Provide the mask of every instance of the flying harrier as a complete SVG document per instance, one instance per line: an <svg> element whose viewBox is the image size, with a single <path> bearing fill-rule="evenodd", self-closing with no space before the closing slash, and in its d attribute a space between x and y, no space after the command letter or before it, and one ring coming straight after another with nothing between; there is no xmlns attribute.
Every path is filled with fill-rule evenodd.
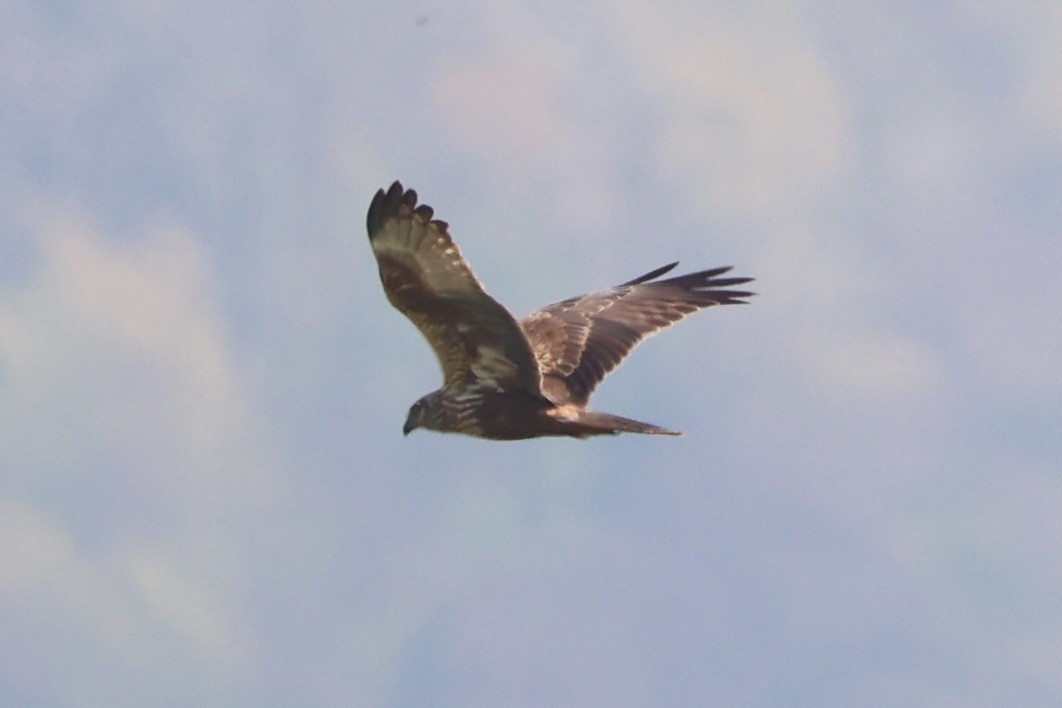
<svg viewBox="0 0 1062 708"><path fill-rule="evenodd" d="M434 220L432 207L417 204L417 193L395 181L387 191L378 190L366 215L369 236L388 301L415 324L434 350L443 371L444 385L413 403L402 431L406 434L418 427L500 440L512 440L548 436L586 437L624 432L671 435L680 433L623 417L587 410L588 399L595 388L642 339L705 307L720 304L741 304L754 293L724 289L746 283L752 278L720 277L731 269L724 267L656 281L676 266L675 262L605 291L579 296L544 307L519 321L485 292L451 238L446 221Z"/></svg>

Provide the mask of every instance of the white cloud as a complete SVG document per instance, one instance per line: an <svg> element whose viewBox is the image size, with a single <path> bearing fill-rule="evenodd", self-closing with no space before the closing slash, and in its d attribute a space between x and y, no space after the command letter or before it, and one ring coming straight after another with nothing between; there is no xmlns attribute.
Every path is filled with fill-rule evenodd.
<svg viewBox="0 0 1062 708"><path fill-rule="evenodd" d="M960 701L976 690L947 678L981 674L1001 695L1029 685L1057 694L1055 627L1032 623L1058 585L1051 552L1052 448L995 428L995 406L1020 386L1050 406L1059 379L1051 243L1031 244L1028 232L993 229L993 195L1024 195L1011 210L1054 222L1012 172L1031 182L1050 169L1057 103L1053 9L992 15L983 34L938 32L966 8L905 13L872 5L853 23L816 4L589 6L561 14L503 2L416 18L420 9L227 12L133 6L95 16L89 32L68 10L8 11L0 81L16 100L0 144L11 164L9 203L45 184L83 205L102 226L63 204L37 203L14 229L39 245L30 265L0 271L0 619L3 674L43 703L129 703L131 693L190 704L386 702L390 698L480 697L653 698L840 696L857 701L884 686L896 696ZM681 440L538 441L511 447L433 436L404 440L394 431L408 401L392 393L437 375L422 339L384 301L363 237L349 231L372 191L392 175L408 181L467 237L468 254L501 296L508 281L532 306L569 293L542 280L603 286L636 249L659 247L667 232L731 220L737 273L755 275L760 298L664 336L661 362L682 337L712 367L668 403L688 402L701 430ZM515 260L505 239L534 237L543 221L562 224L561 248L537 241ZM969 547L980 552L974 575L1005 576L985 603L960 562ZM220 239L215 252L250 257L216 264L187 224L203 224ZM956 404L969 392L987 420L970 433ZM975 542L938 547L933 534L960 522ZM273 447L299 463L298 484L286 488ZM164 205L174 218L110 233ZM986 85L966 53L1010 79ZM847 675L823 677L820 666L843 655ZM989 474L1014 495L983 486ZM968 621L994 611L1003 622Z"/></svg>
<svg viewBox="0 0 1062 708"><path fill-rule="evenodd" d="M198 652L211 660L230 664L245 658L250 646L249 642L237 632L218 598L205 583L196 580L180 562L165 558L160 552L147 548L141 548L123 555L122 566L132 587L149 612L186 641Z"/></svg>
<svg viewBox="0 0 1062 708"><path fill-rule="evenodd" d="M278 468L272 463L239 365L228 344L212 288L209 265L194 237L178 225L158 223L137 240L118 245L101 236L78 212L49 203L27 218L39 244L38 269L27 281L8 289L0 300L0 421L7 441L0 454L7 490L0 516L0 609L48 626L58 621L71 640L66 651L40 660L57 671L67 662L92 664L101 660L153 672L170 662L170 653L212 671L243 664L254 645L233 609L246 572L243 542L226 531L235 520L253 518L271 507L282 484Z"/></svg>
<svg viewBox="0 0 1062 708"><path fill-rule="evenodd" d="M442 121L442 126L459 150L472 152L487 162L503 161L512 166L530 164L542 169L577 147L571 116L566 116L563 106L567 85L580 71L577 46L547 29L541 14L518 3L488 3L469 11L459 20L482 32L482 40L459 51L440 54L440 63L432 67L427 87L431 104Z"/></svg>
<svg viewBox="0 0 1062 708"><path fill-rule="evenodd" d="M1062 8L1053 3L1037 3L1038 12L1031 18L1028 26L1032 35L1032 59L1026 85L1025 97L1027 110L1041 122L1053 139L1056 150L1062 147L1062 87L1056 79L1062 72L1062 54L1058 46L1058 38L1062 32Z"/></svg>
<svg viewBox="0 0 1062 708"><path fill-rule="evenodd" d="M910 405L918 401L932 400L940 392L943 368L938 355L928 345L894 333L861 331L854 329L814 332L802 341L798 355L809 380L820 392L837 401L867 405L899 404Z"/></svg>
<svg viewBox="0 0 1062 708"><path fill-rule="evenodd" d="M37 595L43 591L61 593L80 588L85 584L79 579L87 573L67 536L48 522L40 513L26 505L5 501L0 507L0 594L7 596L18 594L29 596ZM77 592L68 594L67 599L75 597Z"/></svg>
<svg viewBox="0 0 1062 708"><path fill-rule="evenodd" d="M41 268L32 284L7 296L0 306L0 362L7 388L0 414L9 430L22 431L7 454L21 456L18 475L38 475L42 465L59 473L119 459L134 462L142 474L155 474L194 496L194 503L221 502L237 487L252 481L251 490L265 491L272 483L267 472L255 462L254 417L210 291L207 263L192 236L177 225L157 225L143 240L122 249L108 243L78 215L49 204L50 216L38 223Z"/></svg>
<svg viewBox="0 0 1062 708"><path fill-rule="evenodd" d="M117 547L98 553L88 552L85 538L46 511L30 503L0 502L0 617L5 623L6 639L1 653L7 666L26 666L21 680L48 703L75 704L151 695L186 670L196 671L205 686L230 681L248 661L255 644L226 617L217 593L202 583L196 583L186 563L162 561L159 551L130 554ZM174 695L195 694L186 686L174 686ZM64 676L62 681L49 681L48 676Z"/></svg>
<svg viewBox="0 0 1062 708"><path fill-rule="evenodd" d="M439 70L437 78L430 84L431 96L452 138L462 149L475 152L482 158L496 159L503 155L511 162L548 161L569 149L572 139L567 123L560 110L558 82L565 69L563 54L557 46L542 46L522 42L518 47L508 46L497 55L474 62L452 59Z"/></svg>
<svg viewBox="0 0 1062 708"><path fill-rule="evenodd" d="M828 66L818 54L809 26L794 9L779 11L775 4L770 11L727 15L726 10L627 3L621 7L620 22L622 40L630 50L635 76L643 89L659 99L659 115L664 130L658 146L657 167L672 182L716 207L754 212L782 204L789 208L792 202L831 185L848 168L851 129L842 95Z"/></svg>
<svg viewBox="0 0 1062 708"><path fill-rule="evenodd" d="M1047 139L1055 150L1062 148L1062 85L1056 80L1062 70L1062 53L1059 49L1058 38L1062 32L1062 8L1057 3L1033 2L1001 5L989 3L972 3L955 7L962 21L970 26L971 33L976 32L983 37L1005 37L1012 48L1006 69L1015 73L1008 83L1015 90L1017 101L999 106L1007 112L1007 117L1012 123L1010 133L1025 136L1023 129L1031 127L1036 137Z"/></svg>

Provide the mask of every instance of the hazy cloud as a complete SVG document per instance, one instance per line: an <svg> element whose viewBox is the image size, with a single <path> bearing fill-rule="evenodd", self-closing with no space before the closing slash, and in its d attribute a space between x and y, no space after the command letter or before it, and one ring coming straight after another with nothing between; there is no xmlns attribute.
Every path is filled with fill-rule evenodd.
<svg viewBox="0 0 1062 708"><path fill-rule="evenodd" d="M643 703L744 705L1058 703L1059 679L1058 437L1062 300L1059 288L1059 11L1031 2L1007 6L751 4L738 7L675 1L657 5L528 6L503 2L444 7L118 4L98 13L75 5L9 4L0 11L0 234L0 694L5 704L145 703L292 705ZM683 268L734 264L760 294L748 307L713 309L652 341L600 390L599 407L688 431L678 440L539 441L502 445L399 431L407 405L439 381L432 353L382 295L362 222L371 193L398 177L436 208L493 294L519 312L683 258Z"/></svg>

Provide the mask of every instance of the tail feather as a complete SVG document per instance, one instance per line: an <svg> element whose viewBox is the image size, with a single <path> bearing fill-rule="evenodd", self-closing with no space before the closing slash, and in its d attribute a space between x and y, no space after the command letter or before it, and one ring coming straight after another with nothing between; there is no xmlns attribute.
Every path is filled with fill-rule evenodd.
<svg viewBox="0 0 1062 708"><path fill-rule="evenodd" d="M585 435L628 433L680 436L682 432L674 431L650 424L611 414L589 411L581 411L575 423L587 430Z"/></svg>

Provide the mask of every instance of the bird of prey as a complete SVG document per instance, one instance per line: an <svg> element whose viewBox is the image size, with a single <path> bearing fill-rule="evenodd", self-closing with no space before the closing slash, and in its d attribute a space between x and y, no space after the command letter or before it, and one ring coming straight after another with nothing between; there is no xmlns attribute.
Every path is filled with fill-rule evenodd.
<svg viewBox="0 0 1062 708"><path fill-rule="evenodd" d="M433 348L443 371L443 386L413 403L403 428L404 435L416 428L458 433L496 440L513 440L549 436L587 437L625 432L666 435L681 434L651 424L586 409L594 388L646 337L712 304L740 304L754 293L729 288L749 282L752 278L721 277L731 269L727 266L658 281L678 264L672 263L605 291L578 296L547 306L520 320L485 292L451 238L447 222L434 219L433 208L419 203L416 192L395 181L389 189L376 192L367 213L367 229L385 292L391 304L412 321Z"/></svg>

